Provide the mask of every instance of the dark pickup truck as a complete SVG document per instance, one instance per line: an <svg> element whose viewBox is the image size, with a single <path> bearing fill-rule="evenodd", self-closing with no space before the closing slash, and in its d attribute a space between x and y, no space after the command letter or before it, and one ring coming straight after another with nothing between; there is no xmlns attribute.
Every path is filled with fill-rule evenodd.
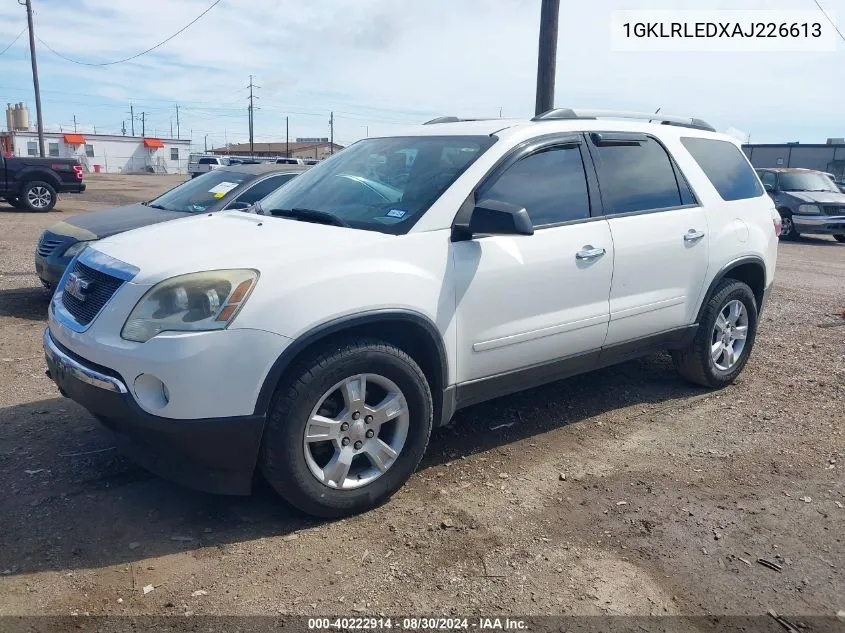
<svg viewBox="0 0 845 633"><path fill-rule="evenodd" d="M83 168L76 159L56 158L8 157L0 156L0 197L18 209L40 212L50 211L57 203L57 193L82 193L86 186L83 181Z"/></svg>

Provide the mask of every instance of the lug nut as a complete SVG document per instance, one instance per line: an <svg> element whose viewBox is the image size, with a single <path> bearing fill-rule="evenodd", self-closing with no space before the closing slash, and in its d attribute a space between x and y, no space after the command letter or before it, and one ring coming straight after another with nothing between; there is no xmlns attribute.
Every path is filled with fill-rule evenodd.
<svg viewBox="0 0 845 633"><path fill-rule="evenodd" d="M365 423L368 424L372 423L373 419L373 416L371 415L367 415L365 418Z"/></svg>
<svg viewBox="0 0 845 633"><path fill-rule="evenodd" d="M366 435L367 438L372 438L374 435L374 431L372 430L367 430Z"/></svg>
<svg viewBox="0 0 845 633"><path fill-rule="evenodd" d="M360 412L356 411L352 414L353 421L354 420L358 420L360 417Z"/></svg>
<svg viewBox="0 0 845 633"><path fill-rule="evenodd" d="M359 450L362 446L362 442L360 441L356 441L354 445L355 450Z"/></svg>
<svg viewBox="0 0 845 633"><path fill-rule="evenodd" d="M350 441L351 440L347 437L344 437L341 442L343 446L345 446L349 445Z"/></svg>
<svg viewBox="0 0 845 633"><path fill-rule="evenodd" d="M349 427L349 424L345 422L341 424L341 431L347 431Z"/></svg>

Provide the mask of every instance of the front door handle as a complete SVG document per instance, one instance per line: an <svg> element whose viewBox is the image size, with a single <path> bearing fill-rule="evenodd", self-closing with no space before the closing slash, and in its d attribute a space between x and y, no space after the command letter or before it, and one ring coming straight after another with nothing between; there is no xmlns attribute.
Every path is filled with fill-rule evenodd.
<svg viewBox="0 0 845 633"><path fill-rule="evenodd" d="M700 239L705 236L704 231L694 230L696 229L691 229L686 233L684 235L684 241L688 242L692 242Z"/></svg>
<svg viewBox="0 0 845 633"><path fill-rule="evenodd" d="M606 250L603 248L594 248L591 246L585 246L583 249L576 252L576 259L581 260L589 260L598 258L606 254Z"/></svg>

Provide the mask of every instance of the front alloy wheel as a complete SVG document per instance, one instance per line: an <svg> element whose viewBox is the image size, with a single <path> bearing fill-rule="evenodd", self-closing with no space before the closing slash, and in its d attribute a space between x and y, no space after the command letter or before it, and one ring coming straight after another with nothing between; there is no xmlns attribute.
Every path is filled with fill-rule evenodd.
<svg viewBox="0 0 845 633"><path fill-rule="evenodd" d="M388 378L375 374L357 374L338 383L324 393L313 410L305 429L303 445L305 460L312 474L324 485L337 489L352 489L372 483L391 468L404 447L409 427L409 415L406 400L400 388Z"/></svg>
<svg viewBox="0 0 845 633"><path fill-rule="evenodd" d="M307 353L288 370L278 386L270 409L262 443L259 466L266 479L279 494L296 507L317 517L334 518L365 511L385 501L407 481L421 460L432 429L433 405L429 384L419 365L404 351L386 342L368 338L356 338L332 343Z"/></svg>

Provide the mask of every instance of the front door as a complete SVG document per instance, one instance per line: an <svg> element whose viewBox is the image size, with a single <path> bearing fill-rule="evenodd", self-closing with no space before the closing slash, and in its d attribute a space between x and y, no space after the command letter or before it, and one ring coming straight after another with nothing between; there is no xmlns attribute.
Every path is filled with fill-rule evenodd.
<svg viewBox="0 0 845 633"><path fill-rule="evenodd" d="M585 150L580 137L570 137L568 142L561 141L533 149L482 184L476 194L476 201L486 198L508 202L526 208L536 229L532 236L482 236L453 244L456 290L458 340L457 371L458 383L465 383L522 369L539 367L552 361L601 349L606 335L609 316L608 298L613 270L613 246L608 221L591 215L591 200L585 172Z"/></svg>

